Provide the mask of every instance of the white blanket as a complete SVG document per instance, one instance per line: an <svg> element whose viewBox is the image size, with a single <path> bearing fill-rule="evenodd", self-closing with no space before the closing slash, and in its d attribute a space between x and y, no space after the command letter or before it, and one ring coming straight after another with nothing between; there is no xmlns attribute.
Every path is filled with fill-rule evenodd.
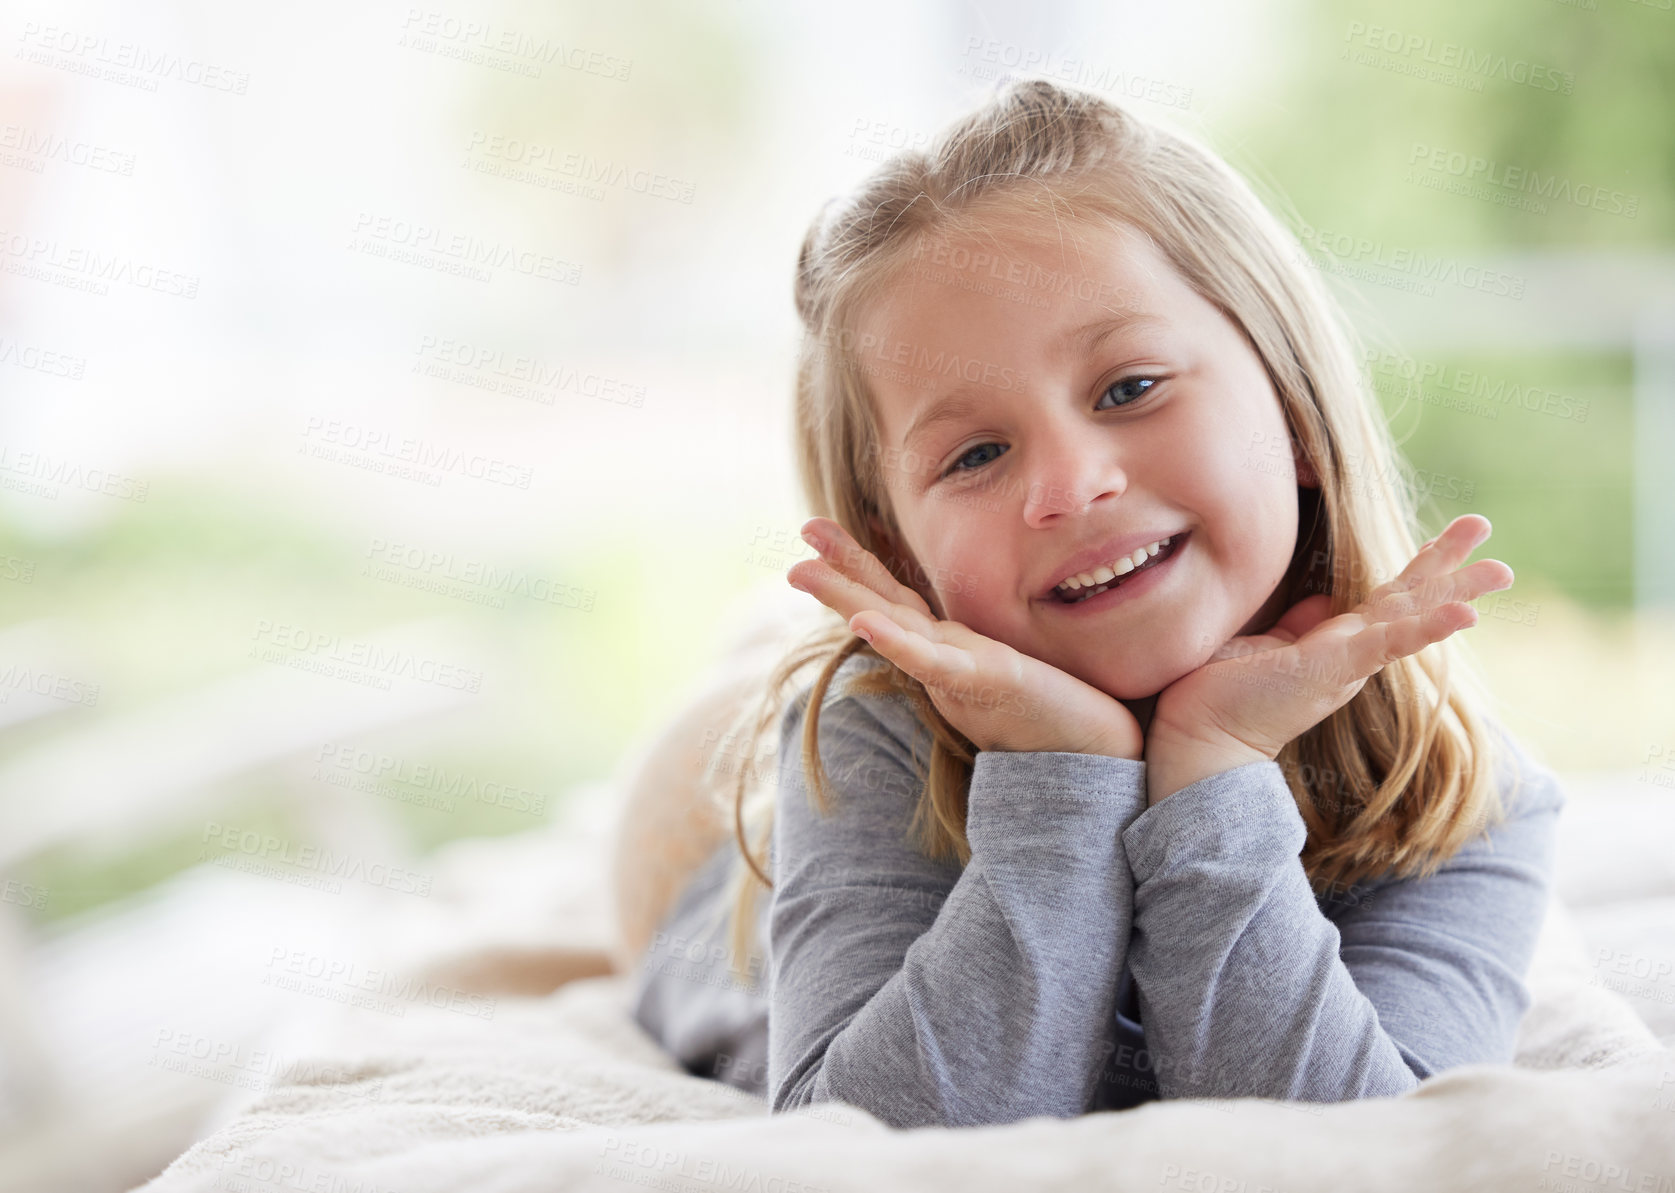
<svg viewBox="0 0 1675 1193"><path fill-rule="evenodd" d="M602 818L517 838L457 843L439 854L448 923L418 926L417 938L452 937L452 950L418 968L450 988L494 997L492 1018L415 1004L400 1018L333 1006L275 1041L276 1053L298 1058L251 1105L228 1105L210 1133L143 1189L147 1193L236 1190L617 1190L628 1184L707 1191L897 1190L1142 1189L1239 1193L1362 1190L1675 1190L1675 1060L1622 998L1597 984L1570 914L1555 901L1530 978L1534 1002L1522 1028L1515 1066L1474 1066L1443 1073L1410 1095L1323 1107L1249 1100L1158 1102L1131 1111L976 1129L894 1131L859 1109L826 1105L783 1116L718 1082L688 1075L631 1021L626 1011L627 979L609 971Z"/></svg>

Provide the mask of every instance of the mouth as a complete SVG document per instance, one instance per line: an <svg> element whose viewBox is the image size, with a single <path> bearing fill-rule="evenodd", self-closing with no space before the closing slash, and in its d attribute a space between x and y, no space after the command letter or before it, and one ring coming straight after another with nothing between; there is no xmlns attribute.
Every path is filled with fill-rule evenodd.
<svg viewBox="0 0 1675 1193"><path fill-rule="evenodd" d="M1176 534L1154 555L1128 572L1104 582L1071 590L1061 586L1053 590L1045 603L1089 610L1106 607L1120 600L1132 598L1156 586L1165 572L1172 570L1169 566L1185 547L1191 532L1183 531Z"/></svg>

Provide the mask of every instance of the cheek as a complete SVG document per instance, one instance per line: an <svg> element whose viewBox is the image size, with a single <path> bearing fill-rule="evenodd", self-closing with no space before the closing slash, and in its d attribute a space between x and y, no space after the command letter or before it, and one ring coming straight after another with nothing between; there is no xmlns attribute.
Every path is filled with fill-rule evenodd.
<svg viewBox="0 0 1675 1193"><path fill-rule="evenodd" d="M1182 457L1173 472L1172 495L1186 508L1197 511L1212 531L1206 544L1234 589L1266 596L1283 576L1295 547L1297 528L1297 493L1287 433L1277 406L1271 411L1246 407L1216 426L1200 426L1194 430L1202 450Z"/></svg>
<svg viewBox="0 0 1675 1193"><path fill-rule="evenodd" d="M998 534L984 526L962 522L937 527L923 557L922 591L935 591L946 618L963 623L979 632L996 627L1004 618L1010 604L1016 603L1018 587L1014 561L1005 556Z"/></svg>

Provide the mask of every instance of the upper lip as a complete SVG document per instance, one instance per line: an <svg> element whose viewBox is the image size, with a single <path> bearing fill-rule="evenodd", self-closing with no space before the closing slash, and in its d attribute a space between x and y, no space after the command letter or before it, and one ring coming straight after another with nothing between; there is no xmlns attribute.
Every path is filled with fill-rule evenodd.
<svg viewBox="0 0 1675 1193"><path fill-rule="evenodd" d="M1160 529L1108 539L1100 544L1076 553L1053 572L1053 579L1037 594L1041 598L1051 597L1054 590L1066 580L1082 572L1092 572L1101 565L1111 563L1120 556L1132 555L1133 551L1158 541L1185 533L1181 530Z"/></svg>

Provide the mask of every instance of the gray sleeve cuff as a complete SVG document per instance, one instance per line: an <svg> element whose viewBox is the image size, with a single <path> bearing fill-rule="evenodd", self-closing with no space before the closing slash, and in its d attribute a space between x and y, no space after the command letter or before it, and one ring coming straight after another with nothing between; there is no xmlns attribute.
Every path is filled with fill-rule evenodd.
<svg viewBox="0 0 1675 1193"><path fill-rule="evenodd" d="M1167 866L1202 857L1228 857L1263 866L1299 855L1307 838L1306 826L1279 764L1271 760L1245 764L1198 780L1143 811L1123 832L1123 841L1136 884L1143 884Z"/></svg>
<svg viewBox="0 0 1675 1193"><path fill-rule="evenodd" d="M1145 764L1140 761L1103 755L1048 751L980 751L975 759L968 797L968 837L973 849L1000 847L1020 837L1034 842L1099 829L1119 832L1145 809Z"/></svg>

